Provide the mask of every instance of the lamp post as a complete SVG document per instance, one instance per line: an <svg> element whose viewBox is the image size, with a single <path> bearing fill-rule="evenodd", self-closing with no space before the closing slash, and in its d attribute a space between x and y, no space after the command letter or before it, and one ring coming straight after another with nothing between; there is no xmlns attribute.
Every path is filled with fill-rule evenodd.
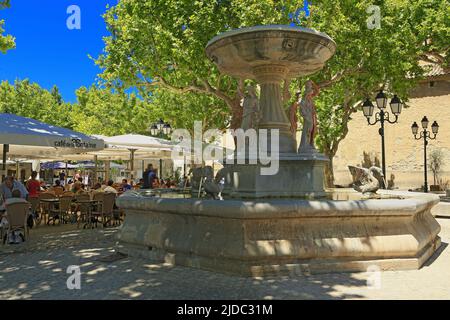
<svg viewBox="0 0 450 320"><path fill-rule="evenodd" d="M396 94L391 100L390 105L392 115L396 118L392 119L390 118L391 114L386 110L387 100L387 96L381 89L375 98L375 101L379 111L375 113L375 119L372 123L370 119L373 115L374 111L374 106L369 98L366 99L362 107L364 116L365 116L369 125L374 125L380 123L379 133L381 137L382 151L382 171L385 179L386 177L385 149L385 136L384 132L385 122L392 124L398 123L398 117L402 110L402 103Z"/></svg>
<svg viewBox="0 0 450 320"><path fill-rule="evenodd" d="M171 133L172 129L170 124L166 122L165 122L161 119L160 119L149 127L149 130L151 135L156 137L163 138L163 136L167 136Z"/></svg>
<svg viewBox="0 0 450 320"><path fill-rule="evenodd" d="M426 193L428 192L427 173L427 150L428 140L435 140L438 132L439 128L438 122L434 121L431 127L431 132L427 130L429 122L426 116L424 116L421 121L423 131L418 132L419 128L418 124L415 122L412 124L411 129L415 139L416 140L424 139L424 192ZM434 133L432 138L431 133Z"/></svg>
<svg viewBox="0 0 450 320"><path fill-rule="evenodd" d="M171 125L163 120L164 119L159 119L159 120L152 125L151 125L149 129L151 137L152 136L162 138L165 136L167 137L172 131ZM163 162L161 158L159 161L160 171L159 176L162 180L162 170Z"/></svg>

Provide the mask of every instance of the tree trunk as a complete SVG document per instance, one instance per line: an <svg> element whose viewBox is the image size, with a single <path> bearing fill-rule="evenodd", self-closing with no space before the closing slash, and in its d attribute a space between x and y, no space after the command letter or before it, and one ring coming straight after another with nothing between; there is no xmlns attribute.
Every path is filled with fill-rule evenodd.
<svg viewBox="0 0 450 320"><path fill-rule="evenodd" d="M334 186L334 175L333 162L333 158L334 156L327 155L328 158L329 156L330 161L328 162L327 163L325 167L325 184L327 188L333 188Z"/></svg>

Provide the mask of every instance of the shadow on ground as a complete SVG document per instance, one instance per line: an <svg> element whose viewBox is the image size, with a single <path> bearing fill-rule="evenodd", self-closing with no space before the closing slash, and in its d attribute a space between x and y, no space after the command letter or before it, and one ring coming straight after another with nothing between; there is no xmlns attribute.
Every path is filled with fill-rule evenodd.
<svg viewBox="0 0 450 320"><path fill-rule="evenodd" d="M21 247L7 248L3 247L0 251L0 299L169 299L173 300L210 299L352 299L366 298L368 273L343 273L288 277L266 278L246 278L215 273L202 270L170 265L117 255L114 250L115 244L114 235L118 228L100 229L90 230L69 230L57 231L33 237L31 242ZM81 271L81 290L68 290L67 285L68 278L73 274L67 274L67 268L72 265L79 266ZM446 242L427 263L429 266L448 247Z"/></svg>

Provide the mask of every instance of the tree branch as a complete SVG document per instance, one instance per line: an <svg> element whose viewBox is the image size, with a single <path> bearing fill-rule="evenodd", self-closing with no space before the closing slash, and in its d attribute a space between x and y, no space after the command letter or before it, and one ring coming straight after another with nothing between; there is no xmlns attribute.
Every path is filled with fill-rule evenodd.
<svg viewBox="0 0 450 320"><path fill-rule="evenodd" d="M146 85L149 86L161 85L163 87L173 92L180 94L191 92L204 93L216 96L218 98L223 100L227 105L231 107L233 103L233 99L228 96L223 92L212 87L206 79L198 79L202 84L201 86L193 83L193 84L183 87L178 87L171 84L162 76L158 76L153 79L157 81L150 82L146 81Z"/></svg>
<svg viewBox="0 0 450 320"><path fill-rule="evenodd" d="M361 60L355 68L354 68L343 70L334 75L330 80L317 84L320 89L326 88L339 81L344 77L350 75L360 73L363 69L363 60Z"/></svg>

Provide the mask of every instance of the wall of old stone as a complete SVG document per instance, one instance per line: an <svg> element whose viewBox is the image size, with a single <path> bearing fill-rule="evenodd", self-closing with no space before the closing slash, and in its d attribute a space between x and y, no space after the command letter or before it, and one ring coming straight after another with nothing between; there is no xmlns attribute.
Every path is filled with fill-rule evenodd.
<svg viewBox="0 0 450 320"><path fill-rule="evenodd" d="M436 140L429 141L428 154L434 149L441 149L445 157L445 163L441 177L444 181L450 179L450 81L436 81L430 85L429 81L421 84L414 90L408 103L411 107L403 109L397 124L386 124L385 131L387 178L394 174L394 183L397 188L418 188L422 186L424 180L423 173L424 167L423 140L415 141L411 131L411 125L415 120L421 128L420 121L426 115L431 123L436 120L440 126L439 133ZM337 154L334 160L335 184L342 185L349 185L352 181L351 176L346 165L356 165L361 164L364 158L364 153L368 153L373 161L377 157L381 163L381 138L378 133L379 125L369 126L362 112L354 114L349 126L349 132L347 136L341 143ZM433 175L429 169L428 176L428 185L433 184Z"/></svg>

